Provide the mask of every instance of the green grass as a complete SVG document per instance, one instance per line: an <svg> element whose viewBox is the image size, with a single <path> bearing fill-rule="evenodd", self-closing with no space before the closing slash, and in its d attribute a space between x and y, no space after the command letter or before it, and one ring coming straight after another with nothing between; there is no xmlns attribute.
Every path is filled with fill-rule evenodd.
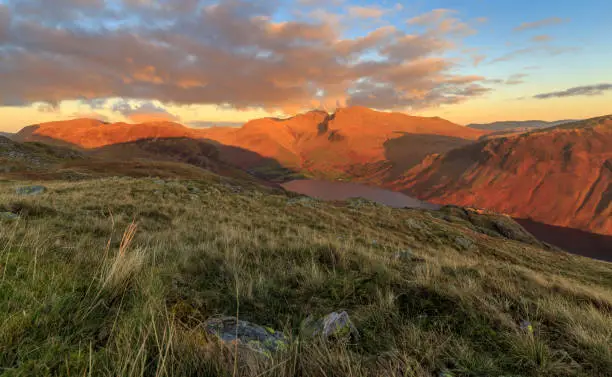
<svg viewBox="0 0 612 377"><path fill-rule="evenodd" d="M241 183L209 175L197 181L175 180L163 185L146 178L109 178L71 182L45 182L49 192L37 197L16 197L13 189L24 182L0 182L0 207L23 213L20 221L0 223L0 374L10 376L432 376L446 370L457 376L612 376L612 264L545 250L476 230L488 222L449 221L424 211L363 205L358 208L332 203L287 205L287 194L247 184L239 193L230 186ZM283 331L294 340L288 350L267 358L222 345L205 335L201 323L214 315L235 316L239 305L239 318ZM360 332L359 342L322 342L299 338L300 323L309 315L319 315L346 309ZM414 261L395 260L394 253L411 248ZM522 319L532 322L533 334L520 329ZM470 240L471 248L456 245L457 236ZM188 188L200 188L195 195Z"/></svg>

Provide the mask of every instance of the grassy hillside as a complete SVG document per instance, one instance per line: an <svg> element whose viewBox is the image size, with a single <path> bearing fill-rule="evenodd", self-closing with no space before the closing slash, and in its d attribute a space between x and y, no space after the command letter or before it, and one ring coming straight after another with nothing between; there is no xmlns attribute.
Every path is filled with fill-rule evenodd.
<svg viewBox="0 0 612 377"><path fill-rule="evenodd" d="M20 213L19 221L0 221L0 372L7 376L190 376L431 376L443 373L447 376L609 376L612 371L612 268L610 264L541 249L500 235L516 236L499 225L503 221L458 210L435 212L393 209L357 201L347 204L297 200L280 191L203 173L197 181L138 178L106 178L73 182L48 182L44 195L26 197L13 194L24 182L6 181L0 182L0 210ZM293 339L291 345L270 358L224 345L206 335L201 324L208 318L220 315L234 316L284 332ZM346 309L360 333L360 339L324 342L299 338L300 323L310 314L319 315ZM411 257L397 258L398 252L411 249ZM533 331L521 328L521 321L530 321Z"/></svg>

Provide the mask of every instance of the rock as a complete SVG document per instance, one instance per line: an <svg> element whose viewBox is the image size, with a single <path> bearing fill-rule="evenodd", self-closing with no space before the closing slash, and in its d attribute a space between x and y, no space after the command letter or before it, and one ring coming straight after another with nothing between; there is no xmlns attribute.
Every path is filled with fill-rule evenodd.
<svg viewBox="0 0 612 377"><path fill-rule="evenodd" d="M3 220L13 221L19 219L19 215L16 214L11 212L0 212L0 219Z"/></svg>
<svg viewBox="0 0 612 377"><path fill-rule="evenodd" d="M521 330L529 334L533 334L533 327L530 321L522 320L519 325Z"/></svg>
<svg viewBox="0 0 612 377"><path fill-rule="evenodd" d="M163 185L166 183L164 180L158 179L157 179L153 180L153 182L154 184Z"/></svg>
<svg viewBox="0 0 612 377"><path fill-rule="evenodd" d="M411 250L409 249L395 253L394 258L395 260L404 261L410 261L413 259L413 255Z"/></svg>
<svg viewBox="0 0 612 377"><path fill-rule="evenodd" d="M473 244L473 241L470 240L462 237L456 237L455 242L458 247L463 250L467 250L471 248Z"/></svg>
<svg viewBox="0 0 612 377"><path fill-rule="evenodd" d="M188 187L188 191L192 194L198 194L202 191L199 188L195 187Z"/></svg>
<svg viewBox="0 0 612 377"><path fill-rule="evenodd" d="M47 189L43 186L36 185L32 186L28 186L20 187L16 189L16 194L21 195L38 195L44 193Z"/></svg>
<svg viewBox="0 0 612 377"><path fill-rule="evenodd" d="M230 191L234 193L238 193L242 192L242 188L240 186L236 186L225 183L224 186L226 188Z"/></svg>
<svg viewBox="0 0 612 377"><path fill-rule="evenodd" d="M411 229L416 230L420 230L424 227L419 222L413 219L410 218L405 220L406 225Z"/></svg>
<svg viewBox="0 0 612 377"><path fill-rule="evenodd" d="M365 198L359 197L353 197L355 198L350 198L346 200L348 207L351 208L357 209L367 207L382 207L383 205L371 200Z"/></svg>
<svg viewBox="0 0 612 377"><path fill-rule="evenodd" d="M359 338L359 333L358 331L351 321L347 312L343 311L341 313L333 312L320 319L316 320L311 317L307 318L302 326L302 332L305 336L312 337L320 336L326 339L331 338L347 338L352 336L357 339Z"/></svg>
<svg viewBox="0 0 612 377"><path fill-rule="evenodd" d="M316 205L317 201L316 199L309 197L299 197L295 198L292 198L287 201L287 206L294 205L301 205L309 207L313 207Z"/></svg>
<svg viewBox="0 0 612 377"><path fill-rule="evenodd" d="M423 262L426 260L425 259L418 257L414 256L414 255L411 249L405 249L407 250L397 252L393 255L393 259L400 262Z"/></svg>
<svg viewBox="0 0 612 377"><path fill-rule="evenodd" d="M240 320L236 321L236 318L230 317L208 319L203 325L207 333L215 336L228 345L234 345L237 340L239 346L245 347L259 353L269 356L274 352L285 350L289 344L289 340L283 333L267 327L263 327L249 322Z"/></svg>

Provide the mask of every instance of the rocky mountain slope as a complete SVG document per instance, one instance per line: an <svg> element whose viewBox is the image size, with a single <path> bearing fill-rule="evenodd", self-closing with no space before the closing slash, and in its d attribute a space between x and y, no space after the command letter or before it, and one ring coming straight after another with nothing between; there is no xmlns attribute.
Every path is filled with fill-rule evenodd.
<svg viewBox="0 0 612 377"><path fill-rule="evenodd" d="M135 124L118 123L110 124L95 120L84 119L62 122L53 122L27 127L14 137L19 141L43 141L53 143L65 143L88 149L146 139L169 138L205 139L216 142L221 152L221 158L232 164L266 173L276 170L284 175L287 169L313 176L329 178L346 177L385 180L417 164L428 154L444 152L470 143L487 132L459 126L439 118L412 117L403 114L379 112L360 107L353 107L339 110L333 115L317 110L286 119L265 118L252 121L239 128L217 127L206 129L194 129L170 122ZM252 154L245 154L245 150L253 152L261 158Z"/></svg>
<svg viewBox="0 0 612 377"><path fill-rule="evenodd" d="M445 154L430 157L417 166L404 173L402 177L388 186L394 189L404 191L420 198L438 203L447 203L485 208L554 225L577 228L604 234L612 234L612 116L605 116L514 136L483 141L453 150Z"/></svg>
<svg viewBox="0 0 612 377"><path fill-rule="evenodd" d="M379 112L361 107L340 109L334 114L318 111L314 111L287 119L275 119L267 118L252 121L237 129L213 129L208 131L207 137L226 145L236 146L256 152L261 155L275 159L285 166L310 175L325 178L336 178L340 177L353 178L367 177L373 173L380 174L382 169L384 177L390 176L420 162L422 158L431 153L441 153L456 147L468 144L487 132L462 127L439 118L428 118L408 116L404 114ZM368 167L373 165L373 171L368 171Z"/></svg>

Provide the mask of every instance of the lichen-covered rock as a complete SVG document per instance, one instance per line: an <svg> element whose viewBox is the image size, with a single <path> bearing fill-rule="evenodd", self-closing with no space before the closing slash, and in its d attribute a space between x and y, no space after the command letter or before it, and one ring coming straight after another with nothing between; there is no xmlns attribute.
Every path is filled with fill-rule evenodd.
<svg viewBox="0 0 612 377"><path fill-rule="evenodd" d="M526 333L531 334L533 334L534 330L533 331L533 326L530 321L525 320L521 320L519 324L520 329Z"/></svg>
<svg viewBox="0 0 612 377"><path fill-rule="evenodd" d="M233 317L212 318L205 322L204 326L207 333L215 336L227 344L234 344L238 341L238 345L269 356L274 352L281 351L287 349L289 342L287 337L281 332L268 327L263 327L247 321L237 320Z"/></svg>
<svg viewBox="0 0 612 377"><path fill-rule="evenodd" d="M20 187L16 189L16 194L21 195L38 195L43 193L46 191L46 187L37 185L33 185L35 186L26 186Z"/></svg>
<svg viewBox="0 0 612 377"><path fill-rule="evenodd" d="M356 197L352 198L346 199L347 207L357 209L367 207L381 207L385 206L376 202L365 198L359 197Z"/></svg>
<svg viewBox="0 0 612 377"><path fill-rule="evenodd" d="M298 197L296 198L292 198L287 201L287 205L289 206L294 205L300 205L308 207L314 207L316 206L318 201L316 199L309 197Z"/></svg>
<svg viewBox="0 0 612 377"><path fill-rule="evenodd" d="M308 337L315 337L319 336L326 339L331 338L345 338L352 337L358 340L359 336L359 333L357 329L353 324L347 312L343 311L341 313L333 312L320 319L315 319L311 317L307 318L302 326L302 334Z"/></svg>
<svg viewBox="0 0 612 377"><path fill-rule="evenodd" d="M14 221L15 220L19 219L19 215L16 214L11 212L0 212L0 220Z"/></svg>
<svg viewBox="0 0 612 377"><path fill-rule="evenodd" d="M402 251L397 252L393 255L393 259L397 261L404 262L420 262L424 261L423 259L415 256L414 255L411 249L407 249Z"/></svg>

